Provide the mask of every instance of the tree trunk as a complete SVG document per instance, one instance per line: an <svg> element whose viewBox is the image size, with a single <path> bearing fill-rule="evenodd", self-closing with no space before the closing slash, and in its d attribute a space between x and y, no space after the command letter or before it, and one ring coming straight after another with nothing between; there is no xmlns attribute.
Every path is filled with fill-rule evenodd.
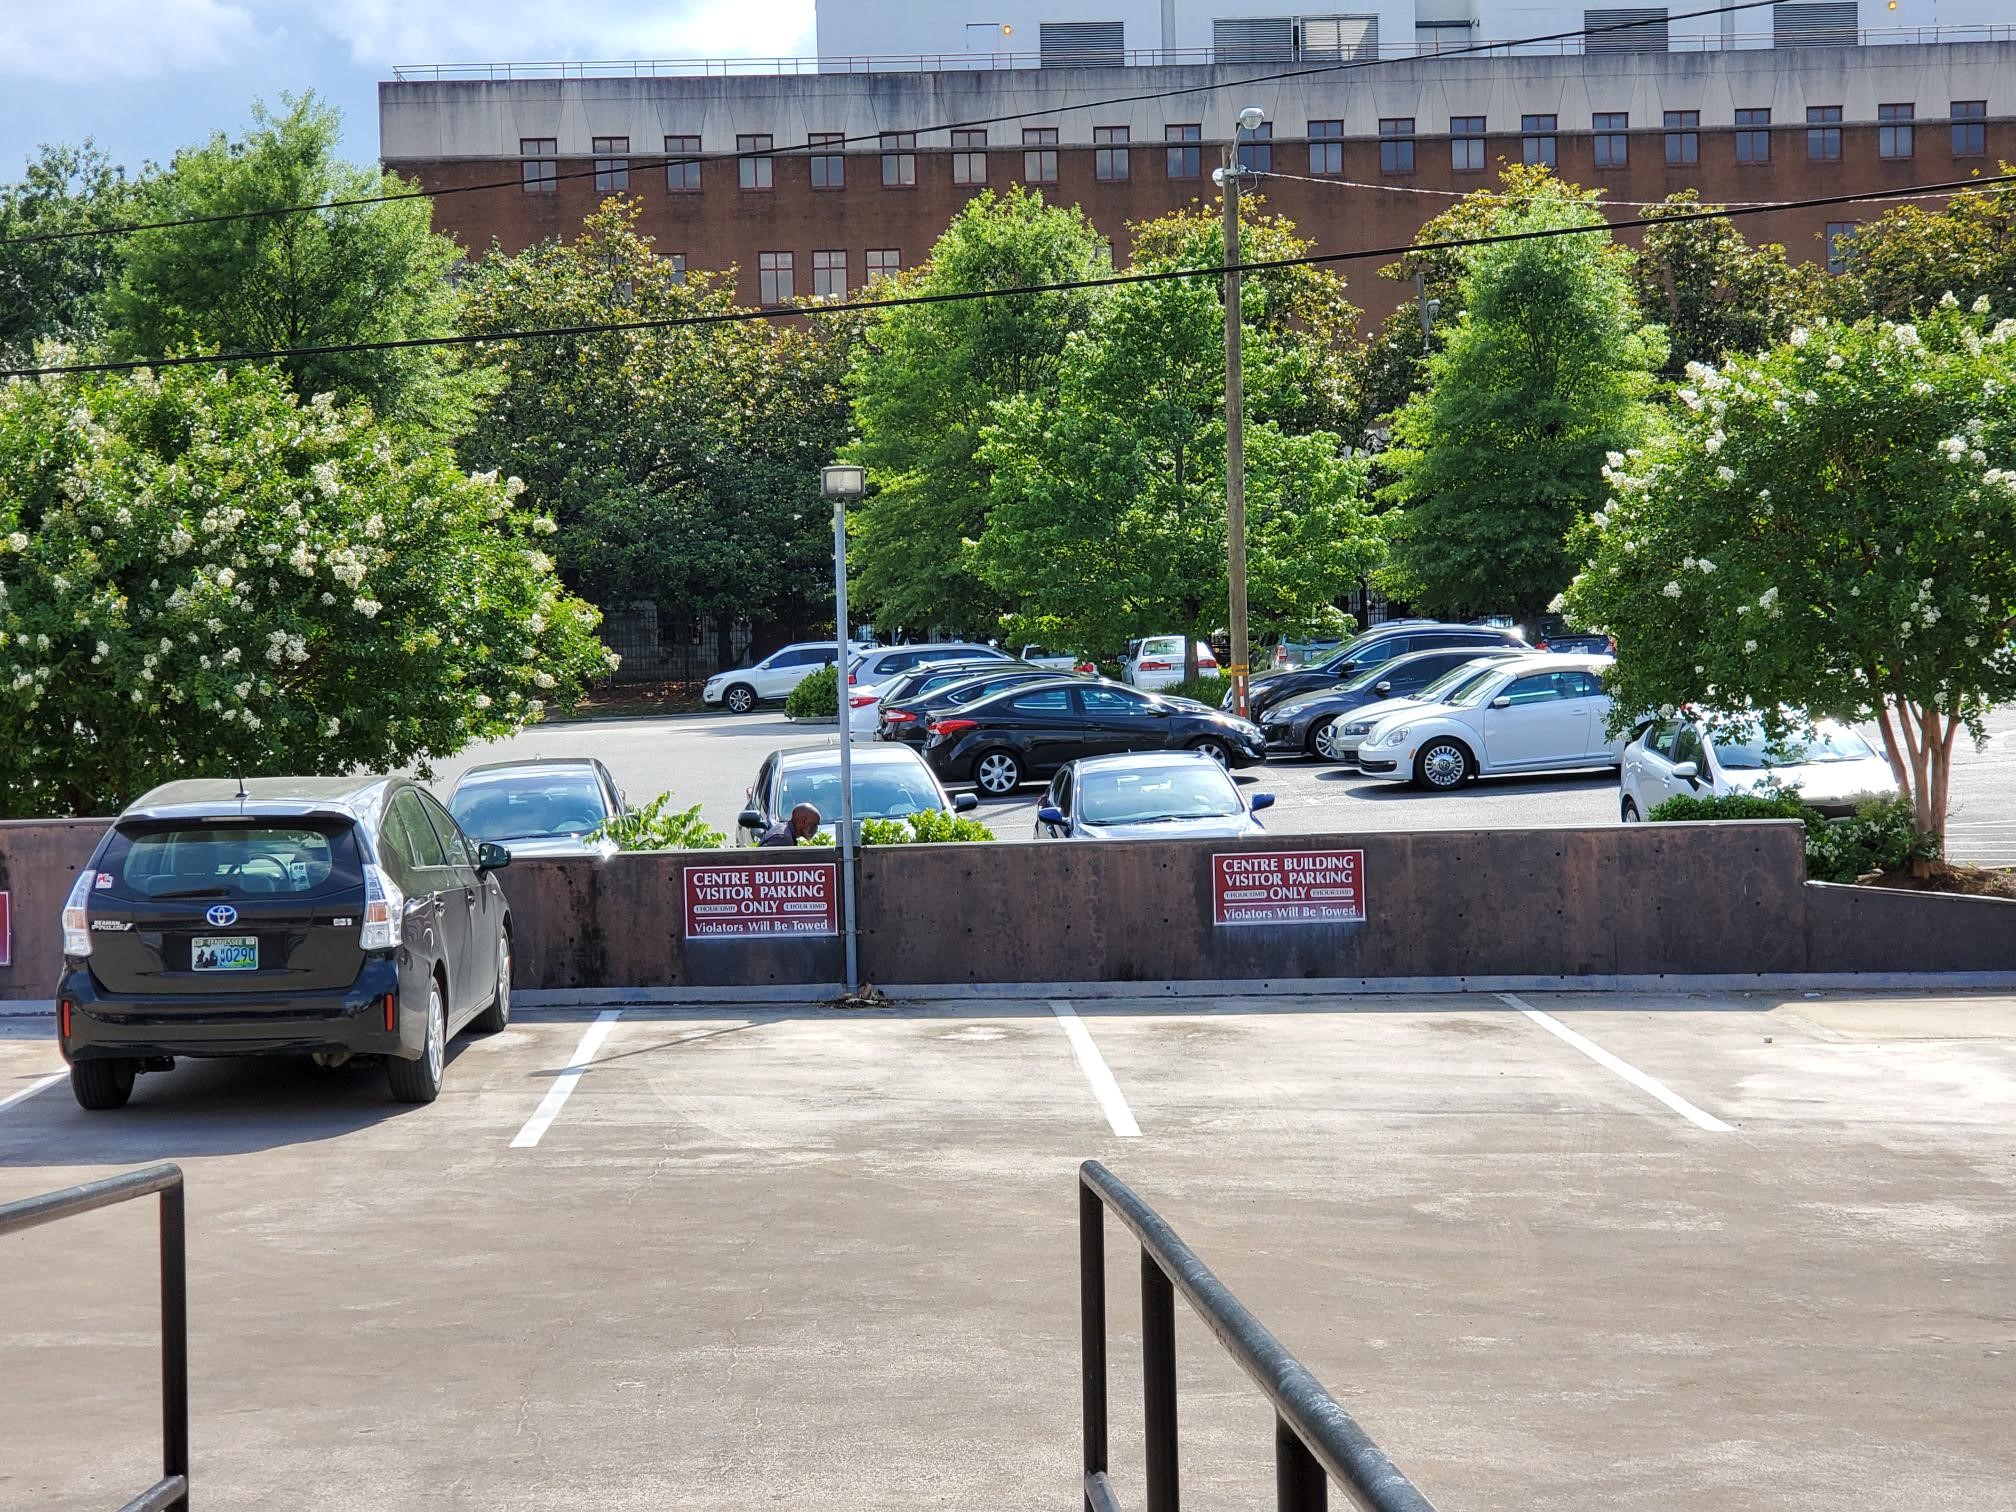
<svg viewBox="0 0 2016 1512"><path fill-rule="evenodd" d="M1961 722L1957 715L1945 715L1938 708L1886 698L1878 702L1878 716L1887 754L1901 791L1912 807L1914 833L1930 845L1931 857L1911 862L1912 875L1925 876L1945 860L1945 832L1953 752Z"/></svg>

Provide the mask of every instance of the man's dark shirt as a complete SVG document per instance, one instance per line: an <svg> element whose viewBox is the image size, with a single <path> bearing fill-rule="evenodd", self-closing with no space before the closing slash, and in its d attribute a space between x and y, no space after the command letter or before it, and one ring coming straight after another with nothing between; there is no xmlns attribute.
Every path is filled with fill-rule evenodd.
<svg viewBox="0 0 2016 1512"><path fill-rule="evenodd" d="M765 831L759 843L759 847L774 847L795 848L799 843L788 819L772 826Z"/></svg>

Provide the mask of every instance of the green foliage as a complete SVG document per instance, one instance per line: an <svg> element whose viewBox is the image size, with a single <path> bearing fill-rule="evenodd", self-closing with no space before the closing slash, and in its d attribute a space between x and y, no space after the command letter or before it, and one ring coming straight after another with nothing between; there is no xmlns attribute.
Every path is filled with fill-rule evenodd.
<svg viewBox="0 0 2016 1512"><path fill-rule="evenodd" d="M809 674L791 689L785 704L786 714L795 719L837 718L838 688L838 673L836 667L824 666Z"/></svg>
<svg viewBox="0 0 2016 1512"><path fill-rule="evenodd" d="M859 438L847 455L868 468L876 493L852 518L855 587L874 622L891 627L993 625L1011 603L976 575L961 548L981 535L991 502L987 468L977 458L983 432L999 401L1026 395L1045 403L1055 391L1061 354L1069 335L1086 323L1094 296L1078 291L1019 298L894 307L870 319L848 383ZM1068 281L1108 272L1107 243L1078 210L1046 206L1040 193L1017 186L1001 197L985 191L969 201L934 247L925 266L900 280L901 293L927 295Z"/></svg>
<svg viewBox="0 0 2016 1512"><path fill-rule="evenodd" d="M443 335L453 327L455 297L447 276L461 254L452 241L431 231L431 204L423 198L282 216L212 221L124 238L124 276L107 296L108 338L115 356L140 357L194 350L261 350ZM168 171L142 185L133 212L147 221L226 216L247 210L392 194L418 187L396 176L339 160L340 114L311 94L289 101L283 117L254 106L254 129L239 143L218 134L204 145L179 152ZM382 417L429 430L452 429L466 403L467 383L450 376L449 358L436 348L309 355L285 360L285 370L302 397L328 391L342 400L362 399Z"/></svg>
<svg viewBox="0 0 2016 1512"><path fill-rule="evenodd" d="M32 240L119 224L129 219L136 188L88 139L81 147L45 146L30 163L21 182L0 186L0 361L25 362L40 339L78 345L96 338L100 329L100 300L122 266L126 237L92 236L63 240Z"/></svg>
<svg viewBox="0 0 2016 1512"><path fill-rule="evenodd" d="M668 791L620 817L607 820L584 838L590 843L610 839L623 851L649 851L719 849L726 845L727 835L700 820L700 805L669 812L672 796Z"/></svg>
<svg viewBox="0 0 2016 1512"><path fill-rule="evenodd" d="M1732 353L1752 352L1786 338L1792 328L1820 314L1831 296L1830 277L1818 263L1792 262L1780 245L1750 246L1736 223L1725 219L1679 219L1705 209L1697 190L1674 193L1644 214L1653 221L1631 263L1633 288L1642 311L1664 324L1670 339L1664 373L1677 378L1691 361L1715 362Z"/></svg>
<svg viewBox="0 0 2016 1512"><path fill-rule="evenodd" d="M1499 243L1474 250L1461 286L1463 310L1443 349L1429 359L1430 388L1407 401L1393 421L1394 446L1381 460L1394 479L1382 496L1402 507L1386 517L1393 556L1382 577L1388 592L1429 612L1457 615L1491 607L1526 615L1540 611L1573 574L1563 537L1603 495L1600 472L1606 452L1634 444L1648 424L1651 377L1666 351L1661 332L1640 322L1620 257L1605 233ZM1582 195L1553 189L1499 215L1492 225L1502 233L1601 223Z"/></svg>
<svg viewBox="0 0 2016 1512"><path fill-rule="evenodd" d="M1703 798L1681 795L1665 800L1646 817L1653 822L1750 820L1784 818L1800 819L1806 827L1807 873L1814 880L1849 884L1870 873L1902 871L1914 862L1933 859L1938 853L1938 844L1916 834L1910 802L1899 799L1879 800L1863 805L1855 816L1830 821L1800 800L1793 792L1754 796L1738 795Z"/></svg>
<svg viewBox="0 0 2016 1512"><path fill-rule="evenodd" d="M1745 794L1699 797L1684 794L1668 798L1653 809L1646 817L1651 822L1704 821L1739 821L1773 819L1799 819L1808 826L1809 831L1824 826L1825 818L1791 793L1774 793L1758 795Z"/></svg>
<svg viewBox="0 0 2016 1512"><path fill-rule="evenodd" d="M1919 834L1942 833L1953 748L1961 728L1979 734L1986 709L2016 696L2016 658L2010 643L2016 594L2016 319L1995 324L1944 299L1922 325L1816 323L1765 354L1691 369L1670 429L1604 469L1616 493L1576 539L1588 563L1565 597L1570 615L1616 634L1621 657L1609 680L1619 712L1704 701L1716 707L1756 709L1769 736L1798 728L1802 712L1881 721L1894 771L1912 796Z"/></svg>
<svg viewBox="0 0 2016 1512"><path fill-rule="evenodd" d="M1866 314L1902 319L1931 312L1948 292L1968 307L1984 296L1996 315L2016 315L2016 187L2005 183L1956 193L1938 209L1900 204L1875 221L1860 227L1844 246L1846 273L1833 281L1836 311L1850 319ZM2007 163L1999 171L2012 172Z"/></svg>
<svg viewBox="0 0 2016 1512"><path fill-rule="evenodd" d="M1231 678L1214 674L1200 676L1182 681L1159 691L1164 696L1194 699L1216 709L1231 686Z"/></svg>
<svg viewBox="0 0 2016 1512"><path fill-rule="evenodd" d="M214 774L303 774L398 768L517 730L538 717L545 700L569 701L611 662L594 637L595 611L563 592L536 540L551 523L515 503L518 481L459 472L440 451L406 455L363 409L299 401L275 369L246 367L0 384L0 727L0 815L105 814L168 777Z"/></svg>
<svg viewBox="0 0 2016 1512"><path fill-rule="evenodd" d="M997 837L984 823L964 816L929 810L911 814L901 819L866 819L862 821L860 838L863 845L883 846L916 843L954 843L993 841Z"/></svg>

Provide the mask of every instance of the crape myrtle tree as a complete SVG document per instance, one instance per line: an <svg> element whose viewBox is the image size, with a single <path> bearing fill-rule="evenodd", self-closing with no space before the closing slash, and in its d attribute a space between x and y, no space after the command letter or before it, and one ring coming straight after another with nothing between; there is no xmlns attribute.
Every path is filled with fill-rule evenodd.
<svg viewBox="0 0 2016 1512"><path fill-rule="evenodd" d="M104 814L173 776L325 773L402 767L516 730L608 668L592 608L563 592L540 543L552 525L519 501L519 482L458 471L442 451L406 454L364 408L298 399L278 370L245 366L0 385L0 725L0 815Z"/></svg>
<svg viewBox="0 0 2016 1512"><path fill-rule="evenodd" d="M1610 681L1620 724L1642 711L1692 705L1784 735L1811 718L1876 719L1920 836L1934 842L1943 834L1954 750L1963 729L1979 739L1984 713L2016 692L2016 410L2016 319L1994 322L1984 296L1971 308L1943 299L1921 324L1816 322L1765 353L1690 370L1672 428L1608 464L1610 497L1577 540L1588 562L1565 596L1572 617L1616 633L1621 655Z"/></svg>

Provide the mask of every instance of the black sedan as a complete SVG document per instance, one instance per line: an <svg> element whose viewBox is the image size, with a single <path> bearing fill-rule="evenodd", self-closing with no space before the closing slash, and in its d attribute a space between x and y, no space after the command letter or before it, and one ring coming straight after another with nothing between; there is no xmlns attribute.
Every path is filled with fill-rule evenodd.
<svg viewBox="0 0 2016 1512"><path fill-rule="evenodd" d="M1186 699L1160 697L1111 682L1061 678L1051 682L1008 689L933 718L922 753L944 782L971 783L988 796L1005 796L1030 777L1046 776L1078 758L1122 752L1176 749L1199 750L1234 768L1265 760L1264 744L1257 725Z"/></svg>
<svg viewBox="0 0 2016 1512"><path fill-rule="evenodd" d="M878 713L877 739L904 743L920 750L927 739L929 720L945 710L969 703L1007 688L1054 680L1065 673L1022 663L995 663L990 667L967 664L946 672L942 667L923 668L899 680L883 698Z"/></svg>
<svg viewBox="0 0 2016 1512"><path fill-rule="evenodd" d="M1270 753L1318 755L1329 761L1340 757L1330 740L1337 718L1380 700L1412 697L1442 676L1470 662L1520 654L1510 648L1485 648L1467 646L1412 653L1363 671L1338 687L1298 695L1269 706L1259 720Z"/></svg>
<svg viewBox="0 0 2016 1512"><path fill-rule="evenodd" d="M1251 716L1258 720L1270 707L1298 694L1335 687L1370 669L1411 653L1428 650L1468 648L1474 656L1498 647L1531 650L1516 631L1491 627L1408 620L1383 624L1353 639L1323 662L1298 669L1255 677L1250 685L1248 707Z"/></svg>

